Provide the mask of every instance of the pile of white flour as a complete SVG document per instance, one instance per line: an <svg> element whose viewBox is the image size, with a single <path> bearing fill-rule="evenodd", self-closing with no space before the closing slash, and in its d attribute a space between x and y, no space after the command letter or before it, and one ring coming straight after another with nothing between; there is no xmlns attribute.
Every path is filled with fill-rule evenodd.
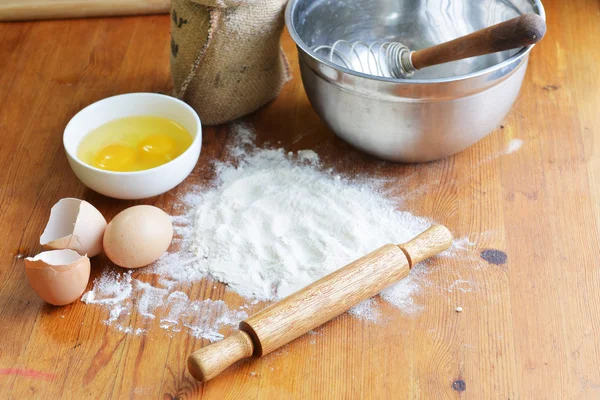
<svg viewBox="0 0 600 400"><path fill-rule="evenodd" d="M238 146L234 147L234 154L239 155L236 164L222 163L216 165L217 180L214 187L198 194L194 201L191 249L198 260L174 271L169 263L156 269L160 275L179 281L187 281L208 275L223 283L242 296L262 300L277 300L290 294L331 272L387 243L403 243L431 225L429 221L395 209L397 204L366 184L356 184L338 175L322 171L319 167L319 156L309 149L291 155L280 149L257 149L245 143L252 143L251 130L238 128Z"/></svg>
<svg viewBox="0 0 600 400"><path fill-rule="evenodd" d="M187 210L183 215L173 217L180 250L166 255L154 265L138 273L157 275L154 286L133 278L130 273L118 274L107 272L94 284L94 288L84 296L83 301L104 305L111 309L109 323L119 321L118 317L135 307L140 315L150 319L159 318L161 327L173 331L187 327L192 334L214 340L219 339L218 329L224 325L233 325L247 315L242 309L229 310L223 302L210 300L190 301L184 291L194 282L207 277L226 284L228 288L246 299L270 301L280 299L385 244L405 242L431 225L431 221L397 209L399 201L385 197L380 186L373 182L353 181L321 167L318 155L309 149L290 154L281 149L265 149L255 147L253 131L241 124L233 128L234 142L229 148L230 161L215 163L215 178L211 186L193 190L181 201ZM417 267L408 279L384 291L381 296L407 313L415 310L411 295L417 292L422 275ZM376 320L378 313L376 302L368 301L351 312L368 320ZM200 323L193 319L194 308L219 307L219 312Z"/></svg>

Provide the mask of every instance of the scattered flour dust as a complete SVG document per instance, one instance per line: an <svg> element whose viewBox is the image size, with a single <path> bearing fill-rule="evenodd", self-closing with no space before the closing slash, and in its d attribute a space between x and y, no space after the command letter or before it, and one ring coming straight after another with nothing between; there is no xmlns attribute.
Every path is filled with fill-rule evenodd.
<svg viewBox="0 0 600 400"><path fill-rule="evenodd" d="M110 325L114 325L117 330L126 333L132 333L138 335L144 333L145 329L132 327L124 323L134 307L142 318L152 320L156 319L157 309L161 310L159 321L159 327L173 333L186 329L195 337L216 341L222 339L223 335L218 331L225 326L235 327L242 320L248 317L247 313L241 309L230 310L223 300L209 300L191 301L183 291L170 291L165 288L156 287L137 279L132 279L131 271L121 274L108 269L95 282L92 290L84 294L82 301L88 304L96 304L105 306L109 308L109 318L105 322Z"/></svg>
<svg viewBox="0 0 600 400"><path fill-rule="evenodd" d="M134 272L118 273L108 269L94 283L93 289L83 296L82 301L107 307L110 311L107 323L122 329L133 329L128 317L135 308L138 315L150 321L157 320L161 328L174 332L186 329L192 335L214 341L222 338L220 328L235 325L248 316L245 310L259 301L276 301L385 244L405 242L431 225L431 221L397 209L398 202L383 195L377 183L351 180L321 168L319 155L310 149L287 153L282 149L256 148L253 131L244 125L233 125L234 143L228 149L231 161L214 163L215 179L210 186L191 190L181 201L185 213L173 218L179 250L165 255L153 266ZM228 288L248 300L248 304L232 310L221 300L191 300L184 290L205 277L227 284ZM410 277L381 293L380 297L408 314L420 309L413 301L414 294L418 292L425 277L425 269L416 267ZM350 313L369 321L377 321L380 316L377 302L371 299L355 307Z"/></svg>
<svg viewBox="0 0 600 400"><path fill-rule="evenodd" d="M520 150L524 144L524 140L516 138L510 141L505 149L497 153L491 155L487 157L480 161L478 165L484 163L494 160L502 156L512 154Z"/></svg>
<svg viewBox="0 0 600 400"><path fill-rule="evenodd" d="M509 154L513 153L517 151L521 148L523 144L523 140L519 139L512 139L509 143L509 144L504 154Z"/></svg>

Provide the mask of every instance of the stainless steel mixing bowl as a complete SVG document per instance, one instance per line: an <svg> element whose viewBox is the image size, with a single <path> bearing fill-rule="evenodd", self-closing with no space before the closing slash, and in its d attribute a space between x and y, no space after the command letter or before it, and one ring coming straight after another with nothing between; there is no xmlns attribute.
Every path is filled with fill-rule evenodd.
<svg viewBox="0 0 600 400"><path fill-rule="evenodd" d="M409 80L381 78L353 71L330 62L311 51L317 45L331 44L340 39L351 41L398 41L415 50L441 43L526 13L535 13L546 17L540 0L290 0L286 12L287 27L298 48L302 80L309 99L316 112L337 135L359 149L383 159L406 162L421 162L439 159L459 152L481 139L497 127L513 105L523 81L531 47L458 61L421 70Z"/></svg>

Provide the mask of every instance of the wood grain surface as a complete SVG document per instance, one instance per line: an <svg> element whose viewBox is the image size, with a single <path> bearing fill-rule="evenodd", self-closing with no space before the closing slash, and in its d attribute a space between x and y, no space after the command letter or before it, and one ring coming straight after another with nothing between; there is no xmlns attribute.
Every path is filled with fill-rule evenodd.
<svg viewBox="0 0 600 400"><path fill-rule="evenodd" d="M256 127L258 143L278 143L287 150L312 148L322 156L324 165L346 174L390 179L390 191L405 198L400 207L448 226L456 238L469 238L471 258L440 257L430 268L428 283L413 298L418 311L409 315L377 299L385 321L374 324L346 314L264 358L239 363L205 385L197 382L187 373L186 360L190 352L208 343L182 332L171 334L152 324L143 336L128 335L104 324L109 311L79 302L60 308L44 304L27 285L22 258L41 251L38 240L52 205L62 197L82 197L98 207L109 220L126 206L146 202L171 212L177 199L185 194L185 185L159 197L142 202L124 202L105 198L85 188L69 169L60 138L67 121L84 106L110 95L136 91L169 92L169 16L157 16L0 24L0 324L0 399L32 398L291 399L427 399L450 398L491 399L596 399L600 397L600 227L600 46L600 3L596 0L547 0L548 32L543 42L533 50L521 95L501 127L468 150L440 161L417 165L383 163L356 151L333 135L311 109L300 83L294 45L286 34L283 43L295 74L278 99L244 120ZM222 126L205 129L201 160L190 181L206 185L213 176L211 161L223 158L231 129ZM243 303L222 285L203 282L187 290L193 299L224 299L232 308ZM93 260L93 278L109 263L102 257ZM513 139L523 140L521 147L510 153ZM140 315L131 313L130 320L143 322Z"/></svg>

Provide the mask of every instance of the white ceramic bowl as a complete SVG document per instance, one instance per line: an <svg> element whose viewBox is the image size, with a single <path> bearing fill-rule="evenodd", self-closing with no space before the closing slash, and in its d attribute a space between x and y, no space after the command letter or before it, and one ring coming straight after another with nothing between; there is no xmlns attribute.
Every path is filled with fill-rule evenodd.
<svg viewBox="0 0 600 400"><path fill-rule="evenodd" d="M63 142L70 165L77 177L89 188L104 195L119 199L143 199L161 194L175 187L190 174L197 162L201 151L202 135L201 122L196 112L187 104L170 96L152 93L130 93L107 98L92 104L77 113L66 126L63 137ZM93 130L110 121L124 117L145 115L164 117L171 119L186 128L193 137L192 145L177 158L161 166L146 170L134 172L113 172L96 168L82 162L77 156L77 149L82 139Z"/></svg>

